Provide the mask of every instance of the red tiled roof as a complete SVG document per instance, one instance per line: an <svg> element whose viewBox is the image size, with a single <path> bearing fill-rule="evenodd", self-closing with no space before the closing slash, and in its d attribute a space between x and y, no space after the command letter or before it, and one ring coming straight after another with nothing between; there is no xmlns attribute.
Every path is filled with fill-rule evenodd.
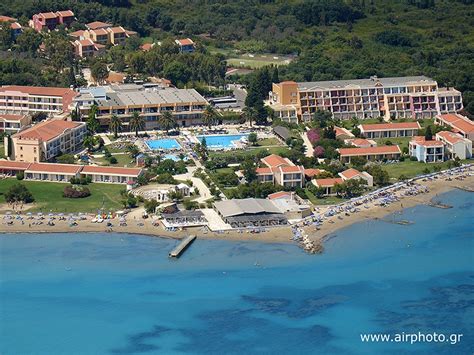
<svg viewBox="0 0 474 355"><path fill-rule="evenodd" d="M393 145L391 146L382 146L362 148L339 148L338 150L341 156L353 156L366 155L389 154L394 154L401 153L400 149L398 145Z"/></svg>
<svg viewBox="0 0 474 355"><path fill-rule="evenodd" d="M79 31L76 31L69 33L70 36L75 37L81 37L84 33L86 31L82 30L77 30Z"/></svg>
<svg viewBox="0 0 474 355"><path fill-rule="evenodd" d="M338 174L342 177L342 178L347 180L359 176L361 173L357 170L353 168L350 168Z"/></svg>
<svg viewBox="0 0 474 355"><path fill-rule="evenodd" d="M0 22L14 22L18 20L15 18L10 17L8 16L0 15Z"/></svg>
<svg viewBox="0 0 474 355"><path fill-rule="evenodd" d="M93 30L94 29L110 27L112 26L111 24L99 21L96 21L86 24L86 27Z"/></svg>
<svg viewBox="0 0 474 355"><path fill-rule="evenodd" d="M187 38L183 39L179 39L176 41L180 44L179 45L183 46L188 45L193 45L194 43L190 38Z"/></svg>
<svg viewBox="0 0 474 355"><path fill-rule="evenodd" d="M463 142L464 141L463 137L456 133L451 132L447 131L441 131L436 134L436 136L442 137L445 140L451 144L455 144L459 142Z"/></svg>
<svg viewBox="0 0 474 355"><path fill-rule="evenodd" d="M119 26L115 26L117 27L112 27L108 28L108 31L113 33L115 34L122 33L126 33L126 31L123 27Z"/></svg>
<svg viewBox="0 0 474 355"><path fill-rule="evenodd" d="M66 10L62 11L58 11L57 14L63 17L73 17L74 15L74 13L70 10Z"/></svg>
<svg viewBox="0 0 474 355"><path fill-rule="evenodd" d="M474 133L474 122L473 122L466 117L463 116L458 114L446 114L438 116L440 119L450 125L456 130L464 134L473 133Z"/></svg>
<svg viewBox="0 0 474 355"><path fill-rule="evenodd" d="M284 191L280 191L268 195L267 198L270 199L277 199L283 197L291 197L292 195L292 193L290 192Z"/></svg>
<svg viewBox="0 0 474 355"><path fill-rule="evenodd" d="M273 174L273 173L272 169L268 167L263 167L265 168L257 168L256 171L257 174Z"/></svg>
<svg viewBox="0 0 474 355"><path fill-rule="evenodd" d="M20 29L23 27L17 22L13 22L15 23L11 23L10 28L16 30L16 29Z"/></svg>
<svg viewBox="0 0 474 355"><path fill-rule="evenodd" d="M360 147L361 146L372 146L373 143L366 139L357 138L350 140L350 143L354 146Z"/></svg>
<svg viewBox="0 0 474 355"><path fill-rule="evenodd" d="M99 29L94 29L90 31L93 32L97 35L107 35L108 33L106 29L102 28L97 28Z"/></svg>
<svg viewBox="0 0 474 355"><path fill-rule="evenodd" d="M343 179L341 178L326 178L324 179L316 179L314 180L317 186L322 187L332 187L337 184L341 184L343 183Z"/></svg>
<svg viewBox="0 0 474 355"><path fill-rule="evenodd" d="M152 43L146 43L142 45L141 44L140 48L145 51L148 51L152 49L150 48L152 48L154 44Z"/></svg>
<svg viewBox="0 0 474 355"><path fill-rule="evenodd" d="M142 169L138 168L130 168L112 167L90 166L84 166L83 170L82 171L83 174L102 174L115 175L128 176L132 176L136 177L140 175Z"/></svg>
<svg viewBox="0 0 474 355"><path fill-rule="evenodd" d="M31 163L26 172L40 172L55 173L72 174L76 174L80 172L82 168L82 165L65 164L43 163Z"/></svg>
<svg viewBox="0 0 474 355"><path fill-rule="evenodd" d="M29 166L32 163L26 162L12 161L4 160L0 160L0 170L4 169L13 170L26 170Z"/></svg>
<svg viewBox="0 0 474 355"><path fill-rule="evenodd" d="M336 135L336 137L343 135L348 135L346 136L352 137L354 136L350 131L344 128L335 126L334 128Z"/></svg>
<svg viewBox="0 0 474 355"><path fill-rule="evenodd" d="M300 172L304 171L304 168L300 166L280 166L279 168L282 172L287 173L296 172Z"/></svg>
<svg viewBox="0 0 474 355"><path fill-rule="evenodd" d="M319 169L315 169L312 168L308 169L304 169L304 171L305 175L309 177L313 177L320 174L323 170Z"/></svg>
<svg viewBox="0 0 474 355"><path fill-rule="evenodd" d="M0 86L0 92L7 91L17 91L33 95L50 96L62 96L75 92L69 88L51 87L42 87L28 86L10 85Z"/></svg>
<svg viewBox="0 0 474 355"><path fill-rule="evenodd" d="M434 140L426 140L424 136L414 136L410 142L410 143L419 145L427 147L437 147L444 146L444 143L440 141Z"/></svg>
<svg viewBox="0 0 474 355"><path fill-rule="evenodd" d="M23 115L5 114L0 114L0 119L2 119L10 121L19 121L25 117L27 115Z"/></svg>
<svg viewBox="0 0 474 355"><path fill-rule="evenodd" d="M370 124L361 124L360 126L362 131L366 132L371 131L379 131L392 130L415 129L420 129L421 127L419 123L417 122L394 122L396 123L392 123Z"/></svg>
<svg viewBox="0 0 474 355"><path fill-rule="evenodd" d="M42 17L46 19L50 19L55 18L58 16L55 13L51 12L47 12L43 13L37 13L38 17Z"/></svg>
<svg viewBox="0 0 474 355"><path fill-rule="evenodd" d="M32 127L20 132L13 135L13 138L26 139L35 139L43 141L48 141L58 136L63 133L66 129L70 129L75 128L81 125L81 123L77 122L57 120L51 120L47 121L44 121L35 125Z"/></svg>
<svg viewBox="0 0 474 355"><path fill-rule="evenodd" d="M268 156L261 159L261 161L265 164L270 167L276 167L284 165L293 165L292 163L290 164L287 160L280 156L278 155L272 154Z"/></svg>

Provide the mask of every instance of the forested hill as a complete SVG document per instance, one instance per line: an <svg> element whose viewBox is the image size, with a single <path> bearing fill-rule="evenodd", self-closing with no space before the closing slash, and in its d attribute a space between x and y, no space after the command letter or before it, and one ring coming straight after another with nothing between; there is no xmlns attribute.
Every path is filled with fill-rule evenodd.
<svg viewBox="0 0 474 355"><path fill-rule="evenodd" d="M172 36L199 36L206 46L224 49L235 48L246 50L284 54L296 53L300 57L286 68L281 68L280 77L284 79L311 80L364 77L371 75L388 76L423 74L433 77L442 85L454 86L465 92L465 101L474 105L474 0L173 0L102 0L88 1L66 0L3 0L0 4L0 14L17 17L24 21L36 12L72 8L80 22L99 20L112 22L137 31L143 36L161 39Z"/></svg>

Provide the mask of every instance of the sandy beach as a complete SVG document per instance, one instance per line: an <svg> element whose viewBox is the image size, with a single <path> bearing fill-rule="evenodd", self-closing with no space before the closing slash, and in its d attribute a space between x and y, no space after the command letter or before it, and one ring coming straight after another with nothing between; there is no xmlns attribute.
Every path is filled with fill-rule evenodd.
<svg viewBox="0 0 474 355"><path fill-rule="evenodd" d="M7 224L6 216L1 216L0 232L5 233L66 233L75 232L108 233L112 232L147 235L157 237L163 237L180 239L192 234L201 239L228 240L291 243L296 243L292 240L293 231L291 226L271 228L259 233L228 231L218 233L207 231L201 227L196 227L175 231L166 231L161 224L155 226L152 219L133 219L127 218L127 226L119 226L118 220L112 220L113 227L107 227L107 223L91 223L89 216L87 220L78 220L76 225L71 227L69 220L59 220L55 217L54 225L47 225L48 216L44 217L42 225L37 225L35 220L29 220L24 212L23 221L15 219L13 215L9 219L14 223ZM420 180L415 183L420 187L425 187L430 191L413 196L399 196L399 201L392 203L387 206L380 206L374 203L366 205L367 207L349 215L341 214L337 216L328 217L319 227L310 224L301 228L311 241L317 245L322 246L327 237L334 234L337 230L365 220L382 218L389 214L406 208L428 203L435 197L440 194L455 188L474 189L474 176L465 176L462 180L458 179L449 180L442 178L425 181ZM331 208L331 206L318 207L318 213L322 214Z"/></svg>

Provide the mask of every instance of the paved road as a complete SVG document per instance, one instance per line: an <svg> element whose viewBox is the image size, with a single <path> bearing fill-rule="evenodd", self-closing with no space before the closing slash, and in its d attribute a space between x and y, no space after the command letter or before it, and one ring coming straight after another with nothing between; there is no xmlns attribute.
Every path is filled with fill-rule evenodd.
<svg viewBox="0 0 474 355"><path fill-rule="evenodd" d="M305 156L308 157L312 157L313 155L313 148L311 143L308 138L306 134L306 132L302 132L301 135L302 140L303 139L305 147L306 145L306 149Z"/></svg>

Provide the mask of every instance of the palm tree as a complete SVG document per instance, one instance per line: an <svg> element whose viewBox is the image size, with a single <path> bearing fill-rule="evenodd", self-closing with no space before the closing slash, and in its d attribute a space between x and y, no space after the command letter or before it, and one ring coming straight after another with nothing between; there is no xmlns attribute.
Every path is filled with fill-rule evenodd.
<svg viewBox="0 0 474 355"><path fill-rule="evenodd" d="M111 130L114 134L114 135L115 140L118 136L118 132L122 130L122 120L115 114L113 114L110 119L109 126L110 132Z"/></svg>
<svg viewBox="0 0 474 355"><path fill-rule="evenodd" d="M169 130L177 126L177 124L173 116L170 111L164 111L160 116L158 120L158 122L162 129L165 129L167 134L168 134Z"/></svg>
<svg viewBox="0 0 474 355"><path fill-rule="evenodd" d="M254 109L256 108L245 106L242 111L242 116L244 117L245 121L249 122L251 128L252 126L252 122L256 119L257 115L257 111Z"/></svg>
<svg viewBox="0 0 474 355"><path fill-rule="evenodd" d="M138 137L138 133L145 125L145 121L143 117L141 116L140 115L138 111L134 111L131 118L130 117L129 126L131 131L135 131L136 137Z"/></svg>
<svg viewBox="0 0 474 355"><path fill-rule="evenodd" d="M212 125L216 123L217 115L216 111L215 110L211 105L207 105L203 113L202 120L203 118L203 123L209 127L209 129L210 129Z"/></svg>

